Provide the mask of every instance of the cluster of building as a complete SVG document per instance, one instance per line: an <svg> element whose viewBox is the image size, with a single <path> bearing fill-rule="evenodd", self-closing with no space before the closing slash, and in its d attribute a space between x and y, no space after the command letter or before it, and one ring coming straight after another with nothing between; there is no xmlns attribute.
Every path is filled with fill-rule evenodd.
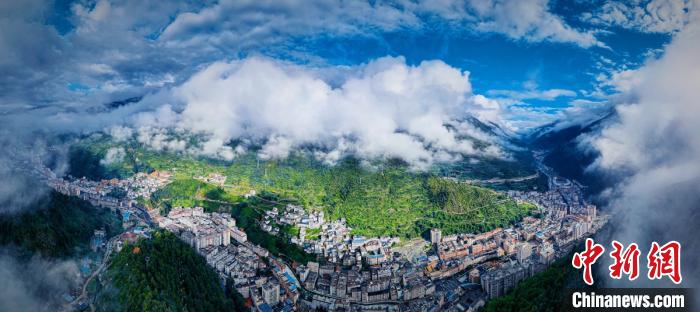
<svg viewBox="0 0 700 312"><path fill-rule="evenodd" d="M477 311L486 303L486 297L479 284L470 282L468 274L463 272L450 278L440 279L432 279L423 274L426 266L408 261L396 261L391 264L359 271L350 269L337 265L311 263L297 268L298 275L306 291L298 302L298 306L301 311L312 311L320 308L330 311Z"/></svg>
<svg viewBox="0 0 700 312"><path fill-rule="evenodd" d="M507 195L518 200L526 202L534 203L552 213L561 216L569 214L581 213L588 209L591 205L587 204L583 198L582 192L579 186L574 183L570 182L562 186L552 185L556 186L545 192L525 191L515 191L517 190L506 191Z"/></svg>
<svg viewBox="0 0 700 312"><path fill-rule="evenodd" d="M109 209L114 213L122 216L122 224L124 231L117 236L108 239L104 228L95 230L88 244L92 251L103 253L104 257L102 261L106 261L110 254L114 251L120 251L126 243L134 243L140 238L150 238L151 226L152 226L149 212L135 200L139 197L150 197L151 193L169 182L170 176L167 172L157 172L150 174L138 174L128 179L122 180L116 179L97 181L92 181L85 178L76 179L59 177L50 169L46 167L39 161L35 161L31 170L37 177L55 191L65 195L78 197L89 202L96 207L104 209ZM63 295L66 305L61 307L61 311L83 310L87 308L87 303L84 299L77 300L81 293L81 287L75 287ZM80 271L80 279L87 279L95 268L103 270L106 266L99 266L97 260L86 258L81 262Z"/></svg>
<svg viewBox="0 0 700 312"><path fill-rule="evenodd" d="M75 196L87 201L96 206L108 207L112 210L133 206L132 200L113 195L114 193L123 191L120 185L122 183L112 180L92 181L85 178L71 180L60 178L52 178L48 180L48 185L55 190L60 193L71 196Z"/></svg>
<svg viewBox="0 0 700 312"><path fill-rule="evenodd" d="M106 239L106 232L103 228L98 230L94 230L93 236L91 237L90 242L90 247L93 252L97 252L100 249L105 247Z"/></svg>
<svg viewBox="0 0 700 312"><path fill-rule="evenodd" d="M204 176L200 176L194 177L194 179L207 183L213 184L222 187L224 186L227 177L218 173L209 173L208 175Z"/></svg>
<svg viewBox="0 0 700 312"><path fill-rule="evenodd" d="M155 220L159 227L163 228L177 235L185 242L193 247L197 250L210 246L228 246L232 239L240 243L247 242L247 236L245 232L236 227L236 222L229 214L223 213L205 213L202 207L186 208L178 207L170 210L167 216L157 216Z"/></svg>
<svg viewBox="0 0 700 312"><path fill-rule="evenodd" d="M208 264L218 272L223 281L232 281L235 289L255 307L260 311L291 311L298 297L298 286L290 282L284 274L275 274L271 272L279 272L279 268L274 264L269 265L264 262L261 257L270 257L266 250L258 248L252 248L247 244L236 244L225 246L221 245L215 246L213 245L198 249L198 253L205 257Z"/></svg>
<svg viewBox="0 0 700 312"><path fill-rule="evenodd" d="M363 262L373 266L389 262L392 258L391 246L399 242L399 238L391 237L367 238L360 235L351 235L351 229L344 219L325 221L323 211L315 211L307 212L303 207L295 205L287 205L281 212L276 208L266 211L262 225L263 229L274 234L279 232L279 225L293 226L299 229L299 235L290 238L291 242L301 247L308 253L320 256L327 262L340 264L346 266L360 266Z"/></svg>
<svg viewBox="0 0 700 312"><path fill-rule="evenodd" d="M121 215L124 228L138 227L145 228L151 217L158 215L158 211L149 211L137 202L139 198L150 198L151 194L171 181L171 173L163 171L155 171L149 174L143 173L138 173L126 179L115 179L96 181L89 180L84 177L79 179L65 179L57 176L49 169L44 167L40 172L42 177L49 186L56 191L65 195L78 197L89 202L94 206L106 208Z"/></svg>
<svg viewBox="0 0 700 312"><path fill-rule="evenodd" d="M193 247L197 252L205 258L208 264L218 272L223 282L232 281L234 287L260 311L291 311L299 295L299 284L291 270L282 262L271 256L268 251L248 242L246 232L236 227L236 221L228 214L215 212L211 213L205 213L202 207L186 208L177 207L171 210L167 216L155 218L159 226L173 233L186 243ZM272 259L268 265L263 258Z"/></svg>
<svg viewBox="0 0 700 312"><path fill-rule="evenodd" d="M321 265L314 263L296 268L304 287L313 295L301 301L305 306L313 309L321 307L331 310L353 310L359 306L390 310L397 307L402 310L421 311L428 307L438 307L450 311L478 310L488 299L504 295L517 286L519 282L543 270L556 259L568 254L576 242L600 229L607 222L607 217L598 215L596 206L584 202L580 186L572 182L560 179L545 193L507 192L518 200L536 204L540 210L540 217L526 217L519 223L509 228L498 228L482 234L456 234L444 236L438 228L430 231L432 250L414 259L405 259L390 248L398 241L387 238L366 238L351 235L343 220L321 223L316 239L293 238L292 242L304 246L307 251L322 256L326 263ZM307 217L302 209L288 206L291 217L286 212L271 214L268 221L296 225L299 223L285 221Z"/></svg>
<svg viewBox="0 0 700 312"><path fill-rule="evenodd" d="M149 198L151 194L171 181L171 173L163 171L155 171L149 174L145 173L138 173L126 179L113 179L97 181L93 181L84 177L77 179L65 179L57 177L51 171L51 174L46 173L48 185L59 192L67 195L76 196L88 201L95 205L114 208L133 206L138 198ZM47 167L46 170L50 171Z"/></svg>
<svg viewBox="0 0 700 312"><path fill-rule="evenodd" d="M515 239L509 236L511 229L504 231L501 227L489 232L477 235L473 234L456 234L443 237L440 229L431 229L431 242L434 247L431 254L421 260L425 264L426 274L432 278L437 279L446 278L454 275L466 269L467 267L504 256L503 245L508 246L515 243Z"/></svg>
<svg viewBox="0 0 700 312"><path fill-rule="evenodd" d="M543 270L555 260L568 254L574 246L576 242L598 231L607 221L607 216L597 214L597 206L587 203L583 198L581 187L576 182L567 180L560 177L550 178L550 190L546 192L535 192L507 191L508 195L522 201L534 203L542 210L539 218L527 217L514 227L496 234L491 238L503 256L500 260L477 266L470 271L470 279L474 282L479 282L488 298L493 298L504 295L516 287L519 282Z"/></svg>
<svg viewBox="0 0 700 312"><path fill-rule="evenodd" d="M430 230L431 249L412 260L391 249L399 240L391 237L369 238L351 234L352 230L343 219L327 221L322 211L308 211L301 206L289 205L282 209L274 208L265 212L260 224L263 230L278 236L281 227L290 226L299 229L299 235L289 239L309 253L317 255L321 261L298 265L292 270L284 261L269 254L267 250L248 242L246 233L236 226L236 221L228 214L204 212L203 208L174 208L165 216L147 212L137 202L137 198L146 198L171 180L168 172L140 173L123 180L90 181L84 178L68 180L56 177L49 169L40 168L41 175L51 187L61 193L82 198L98 206L109 208L122 214L127 230L113 241L106 242L106 233L102 230L96 230L89 244L94 251L114 245L118 251L126 242L134 242L140 237L148 237L153 223L175 234L192 247L218 272L223 281L232 281L235 288L259 311L285 311L318 309L353 311L369 310L396 311L475 311L482 307L485 301L508 293L521 281L543 270L556 259L568 253L576 242L600 229L608 217L599 215L595 206L584 201L579 183L560 178L550 178L550 190L546 192L507 191L508 195L520 201L536 204L541 212L539 217L527 217L510 228L498 228L485 233L444 235L439 229ZM196 179L222 186L227 178L218 174L210 174ZM256 195L254 191L245 197Z"/></svg>
<svg viewBox="0 0 700 312"><path fill-rule="evenodd" d="M135 200L139 198L150 198L152 193L171 182L172 178L172 174L167 171L154 171L149 174L140 172L124 180L109 180L120 186L127 192L126 197L128 199Z"/></svg>
<svg viewBox="0 0 700 312"><path fill-rule="evenodd" d="M539 219L528 217L518 227L514 229L519 239L512 249L503 244L504 252L507 257L505 261L491 263L487 266L481 266L473 270L471 275L479 280L489 299L506 294L516 286L518 282L543 270L556 259L564 256L570 252L576 242L600 229L606 223L606 218L600 218L595 215L595 209L588 209L586 214L568 215L563 218L552 218L550 213L547 218Z"/></svg>
<svg viewBox="0 0 700 312"><path fill-rule="evenodd" d="M302 206L289 204L281 211L275 207L265 212L262 223L262 229L274 235L279 234L279 225L287 225L299 227L300 231L298 239L301 244L304 241L307 229L319 229L324 223L324 215L323 211L306 211Z"/></svg>
<svg viewBox="0 0 700 312"><path fill-rule="evenodd" d="M302 300L302 306L311 309L324 308L329 310L350 309L355 306L361 305L365 307L372 306L379 308L385 305L395 306L411 300L426 300L432 302L435 291L435 284L423 274L422 269L407 261L399 262L394 262L362 269L358 267L348 267L338 264L329 263L321 264L314 262L310 262L306 265L301 265L296 268L299 279L303 284L309 295Z"/></svg>

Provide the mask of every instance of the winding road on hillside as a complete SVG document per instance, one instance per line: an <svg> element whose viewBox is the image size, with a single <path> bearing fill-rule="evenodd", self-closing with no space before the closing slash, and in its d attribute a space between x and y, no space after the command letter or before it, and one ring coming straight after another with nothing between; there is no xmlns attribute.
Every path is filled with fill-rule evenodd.
<svg viewBox="0 0 700 312"><path fill-rule="evenodd" d="M458 182L463 183L472 184L485 183L490 184L499 183L520 182L533 179L538 178L541 173L538 172L531 175L509 178L503 178L481 179L475 179L461 180Z"/></svg>
<svg viewBox="0 0 700 312"><path fill-rule="evenodd" d="M114 249L116 242L119 238L118 235L111 238L106 245L106 250L104 254L100 265L86 280L83 285L81 293L71 304L76 305L87 297L88 292L87 290L88 286L92 280L100 274L101 274L103 270L107 267L109 261L109 257L110 257Z"/></svg>

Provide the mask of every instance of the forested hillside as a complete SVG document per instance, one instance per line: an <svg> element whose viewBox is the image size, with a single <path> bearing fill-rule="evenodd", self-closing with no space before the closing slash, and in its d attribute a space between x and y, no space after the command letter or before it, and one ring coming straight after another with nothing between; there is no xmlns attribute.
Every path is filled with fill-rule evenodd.
<svg viewBox="0 0 700 312"><path fill-rule="evenodd" d="M280 199L302 205L308 209L324 210L328 219L345 218L356 234L374 236L391 235L410 238L425 234L430 228L437 227L448 233L480 232L507 225L527 214L533 207L529 205L519 204L513 200L488 189L444 179L434 173L413 171L409 166L399 160L388 160L369 162L347 157L332 165L323 163L308 152L296 152L282 160L259 160L254 152L238 156L229 162L173 153L156 152L139 147L137 143L130 142L119 145L134 156L106 166L106 172L127 172L136 168L171 171L174 175L174 182L145 201L167 211L170 207L202 205L209 210L216 210L223 204L232 204L244 202L240 197L252 190L273 195ZM224 186L216 186L193 180L199 176L205 176L213 173L224 175L226 179ZM97 140L93 145L86 143L84 148L100 155L112 145L104 140Z"/></svg>
<svg viewBox="0 0 700 312"><path fill-rule="evenodd" d="M145 239L133 245L126 245L114 258L107 272L108 287L101 291L97 306L104 311L116 310L127 311L244 311L242 298L236 293L226 293L216 273L206 264L205 259L171 233L164 231L156 231L151 240Z"/></svg>
<svg viewBox="0 0 700 312"><path fill-rule="evenodd" d="M0 218L0 245L12 245L29 254L38 253L48 257L65 257L83 253L88 249L90 240L94 230L104 227L107 231L108 237L121 231L121 224L117 216L108 210L95 208L89 203L75 197L66 196L56 192L52 192L44 198L38 201L30 207L23 213L16 215L5 215Z"/></svg>
<svg viewBox="0 0 700 312"><path fill-rule="evenodd" d="M408 238L419 236L434 227L441 228L447 233L486 231L499 226L506 226L527 214L534 206L519 203L489 189L455 182L424 173L411 172L403 164L386 164L376 169L363 168L357 160L347 159L332 167L316 163L307 157L295 156L283 161L270 161L258 164L253 156L244 156L225 166L213 165L204 161L186 160L163 161L168 158L156 158L152 163L155 168L175 171L177 176L174 182L155 194L151 199L151 203L166 210L174 206L203 206L209 210L217 210L222 202L254 204L242 199L241 195L251 190L272 195L286 202L298 203L310 209L323 210L330 219L345 218L355 233L372 236L393 235ZM215 171L227 176L226 185L220 187L194 180L192 176L204 175ZM239 214L234 208L234 215Z"/></svg>
<svg viewBox="0 0 700 312"><path fill-rule="evenodd" d="M488 301L483 310L485 312L550 311L565 311L571 309L571 304L567 289L571 289L592 288L583 282L580 271L573 268L570 261L571 255L562 258L556 261L549 267L543 271L517 285L515 289L508 294Z"/></svg>

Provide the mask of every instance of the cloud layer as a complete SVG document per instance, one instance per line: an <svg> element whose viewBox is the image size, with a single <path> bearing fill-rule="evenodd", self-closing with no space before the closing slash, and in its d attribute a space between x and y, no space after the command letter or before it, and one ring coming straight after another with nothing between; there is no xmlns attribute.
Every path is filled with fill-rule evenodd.
<svg viewBox="0 0 700 312"><path fill-rule="evenodd" d="M71 287L75 287L78 283L78 266L75 261L47 260L38 256L33 257L27 260L21 260L15 257L12 253L3 248L0 252L0 278L3 282L3 287L0 288L0 310L7 311L59 311L65 303L61 296L67 293Z"/></svg>
<svg viewBox="0 0 700 312"><path fill-rule="evenodd" d="M590 13L585 13L581 16L583 20L597 25L616 26L635 30L643 32L660 33L671 33L679 31L685 26L688 21L688 12L692 1L686 0L653 0L649 1L635 0L636 1L613 2L605 2L596 12Z"/></svg>
<svg viewBox="0 0 700 312"><path fill-rule="evenodd" d="M344 35L357 35L376 30L393 31L403 28L419 29L426 26L426 18L436 18L449 24L452 31L471 31L501 34L512 39L533 42L545 41L575 44L585 48L593 46L604 46L591 31L580 31L568 25L559 17L551 13L548 0L502 0L484 1L480 0L460 1L347 1L325 0L301 1L296 0L274 1L243 1L225 0L195 12L181 13L162 33L160 39L186 42L190 45L215 43L243 45L255 42L259 43L280 38L280 33L289 36L329 33Z"/></svg>
<svg viewBox="0 0 700 312"><path fill-rule="evenodd" d="M139 114L132 121L138 140L157 149L183 150L188 148L184 141L169 133L169 129L200 135L205 139L195 151L231 160L245 145L234 147L227 144L233 140L263 145L258 154L261 158L284 158L294 149L307 147L313 149L318 157L332 164L348 153L366 159L383 158L401 158L417 167L424 167L436 161L448 161L458 159L463 155L505 156L496 143L499 139L481 132L467 121L467 116L476 115L485 118L499 109L498 105L481 96L473 95L468 73L451 67L440 61L426 61L416 66L408 66L402 58L382 58L354 68L339 85L334 86L325 81L319 71L255 56L238 62L211 64L181 85L144 101L162 102L165 98L169 103L152 112ZM474 138L493 144L486 148L475 149Z"/></svg>
<svg viewBox="0 0 700 312"><path fill-rule="evenodd" d="M55 25L49 24L48 17L58 13L51 11L59 4L46 0L35 0L27 2L3 2L0 6L0 73L0 115L33 109L72 110L90 107L98 110L103 103L143 94L182 82L201 66L217 60L230 60L253 53L294 55L293 40L329 37L346 38L380 37L385 33L406 31L419 32L432 27L448 29L452 37L474 34L499 34L516 41L565 43L583 47L602 46L592 30L578 30L553 13L548 0L446 1L346 1L331 0L239 1L223 0L214 4L192 1L178 1L97 0L73 3ZM302 55L302 61L315 60L313 55Z"/></svg>
<svg viewBox="0 0 700 312"><path fill-rule="evenodd" d="M700 21L700 7L695 3L690 12L692 22L676 36L660 59L652 61L633 73L634 79L629 79L619 100L625 101L617 106L619 121L605 128L599 136L592 139L593 146L601 153L594 165L595 169L619 174L624 181L608 193L615 216L612 238L628 242L636 242L642 246L648 246L652 240L660 242L676 240L682 243L682 269L685 288L697 284L699 275L697 256L700 252L700 244L696 230L700 222L700 212L698 208L700 189L700 92L697 85L700 80ZM663 283L646 283L653 287L663 286ZM640 281L636 285L644 286L645 281Z"/></svg>
<svg viewBox="0 0 700 312"><path fill-rule="evenodd" d="M594 46L605 47L605 45L596 38L593 31L580 31L568 25L558 16L551 13L549 7L549 0L506 0L502 1L496 0L491 1L471 0L466 2L467 10L473 13L466 18L477 19L476 28L482 31L500 33L514 39L520 39L532 42L550 41L555 42L573 43L585 48Z"/></svg>
<svg viewBox="0 0 700 312"><path fill-rule="evenodd" d="M49 189L46 185L36 180L36 176L29 171L32 167L30 162L39 159L49 166L58 174L62 174L66 168L66 146L56 142L47 141L42 135L33 135L16 131L10 132L10 126L6 129L0 129L0 146L4 146L0 151L0 177L3 181L0 185L0 215L17 213L30 206L38 200L42 200Z"/></svg>

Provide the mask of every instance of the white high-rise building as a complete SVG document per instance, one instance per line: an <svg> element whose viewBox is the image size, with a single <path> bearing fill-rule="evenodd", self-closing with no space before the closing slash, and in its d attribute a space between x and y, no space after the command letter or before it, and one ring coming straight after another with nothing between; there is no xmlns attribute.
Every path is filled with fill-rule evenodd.
<svg viewBox="0 0 700 312"><path fill-rule="evenodd" d="M280 300L279 296L280 288L279 284L270 282L269 282L262 286L262 295L264 302L271 306L271 307L276 305L278 304Z"/></svg>
<svg viewBox="0 0 700 312"><path fill-rule="evenodd" d="M431 241L432 244L438 244L440 243L442 238L441 231L442 230L438 229L434 228L435 229L431 229L430 233Z"/></svg>
<svg viewBox="0 0 700 312"><path fill-rule="evenodd" d="M525 260L529 259L532 253L532 248L530 244L526 242L525 243L519 244L517 245L516 250L516 254L518 262L522 264Z"/></svg>

